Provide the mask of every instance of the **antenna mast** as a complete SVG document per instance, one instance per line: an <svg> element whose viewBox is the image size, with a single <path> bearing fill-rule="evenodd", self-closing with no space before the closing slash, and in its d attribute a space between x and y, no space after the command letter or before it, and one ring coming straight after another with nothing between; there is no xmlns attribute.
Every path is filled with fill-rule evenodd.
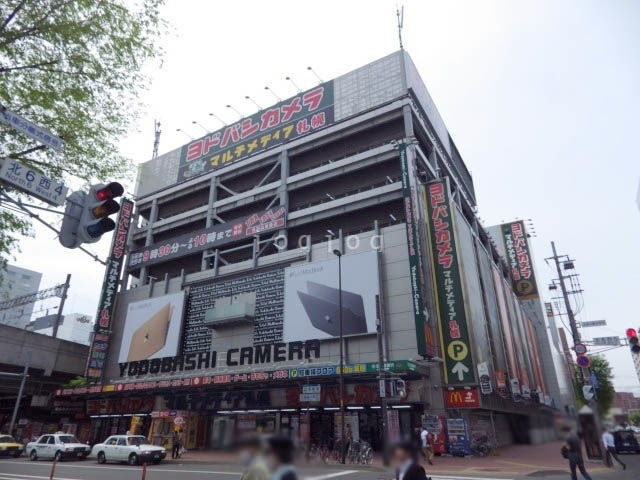
<svg viewBox="0 0 640 480"><path fill-rule="evenodd" d="M158 157L158 152L161 132L160 127L161 125L159 121L155 120L154 121L154 138L153 153L152 158L154 159Z"/></svg>
<svg viewBox="0 0 640 480"><path fill-rule="evenodd" d="M404 4L401 8L396 10L397 22L398 33L399 43L400 49L403 50L402 31L403 27L404 11Z"/></svg>

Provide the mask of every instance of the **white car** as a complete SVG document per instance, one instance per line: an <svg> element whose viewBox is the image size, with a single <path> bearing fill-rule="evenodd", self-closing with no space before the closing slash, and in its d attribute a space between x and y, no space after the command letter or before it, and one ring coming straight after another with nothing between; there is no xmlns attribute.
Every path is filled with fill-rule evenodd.
<svg viewBox="0 0 640 480"><path fill-rule="evenodd" d="M28 443L25 449L26 453L32 461L38 460L39 458L48 459L53 459L59 461L65 458L71 458L84 459L90 454L90 448L87 444L80 443L76 437L70 434L58 432L54 434L46 434L39 437L36 441Z"/></svg>
<svg viewBox="0 0 640 480"><path fill-rule="evenodd" d="M91 457L97 459L98 463L104 464L108 461L121 462L127 462L132 465L149 462L156 464L166 457L166 451L163 447L150 444L145 436L129 435L116 435L108 437L103 443L94 445L91 452Z"/></svg>

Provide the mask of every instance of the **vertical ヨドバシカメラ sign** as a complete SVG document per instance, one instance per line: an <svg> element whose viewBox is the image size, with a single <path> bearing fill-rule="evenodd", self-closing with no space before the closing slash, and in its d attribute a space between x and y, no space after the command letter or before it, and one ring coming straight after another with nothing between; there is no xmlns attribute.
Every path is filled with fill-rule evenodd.
<svg viewBox="0 0 640 480"><path fill-rule="evenodd" d="M467 319L464 302L452 208L450 197L448 178L433 181L426 184L427 214L427 227L431 256L434 288L439 319L440 332L444 361L445 384L461 385L475 383L474 367L470 345Z"/></svg>
<svg viewBox="0 0 640 480"><path fill-rule="evenodd" d="M105 269L105 274L100 297L92 341L90 347L86 370L86 376L89 383L100 383L102 379L111 328L113 314L115 310L115 299L124 262L124 255L130 227L134 205L132 201L126 198L122 200L112 241L110 252Z"/></svg>
<svg viewBox="0 0 640 480"><path fill-rule="evenodd" d="M538 298L539 295L532 263L530 250L523 221L515 221L501 226L507 260L510 268L510 273L514 290L519 299L524 300Z"/></svg>
<svg viewBox="0 0 640 480"><path fill-rule="evenodd" d="M240 120L221 129L194 140L182 147L178 172L178 182L194 177L244 159L304 135L321 129L333 123L334 119L334 96L333 81L329 81Z"/></svg>

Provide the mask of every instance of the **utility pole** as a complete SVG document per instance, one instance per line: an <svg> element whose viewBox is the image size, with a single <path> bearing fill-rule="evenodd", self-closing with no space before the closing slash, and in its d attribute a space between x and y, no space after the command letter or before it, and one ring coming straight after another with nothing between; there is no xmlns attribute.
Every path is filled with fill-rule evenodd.
<svg viewBox="0 0 640 480"><path fill-rule="evenodd" d="M376 295L376 319L377 335L378 357L379 383L379 393L381 401L381 414L383 447L383 464L387 467L389 464L388 432L387 411L388 407L387 403L386 388L386 374L384 364L384 358L382 328L382 319L379 295Z"/></svg>
<svg viewBox="0 0 640 480"><path fill-rule="evenodd" d="M9 427L9 433L11 436L14 427L22 398L27 377L29 376L28 373L31 356L30 352L26 352L26 359L21 381L17 398L14 407Z"/></svg>
<svg viewBox="0 0 640 480"><path fill-rule="evenodd" d="M567 276L563 275L561 265L561 261L556 249L554 242L552 240L551 244L554 260L558 276L558 280L561 290L567 316L570 326L573 342L574 350L576 345L581 344L581 338L573 310L570 303L569 294L565 282ZM597 443L600 452L602 452L599 439L600 435L601 421L599 417L597 402L597 397L590 401L585 399L586 403L592 410L595 429L595 436L592 440ZM589 367L581 367L581 372L583 379L583 383L586 387L591 384L591 377ZM602 454L603 462L606 456Z"/></svg>
<svg viewBox="0 0 640 480"><path fill-rule="evenodd" d="M62 322L62 315L65 302L67 297L67 293L70 283L71 274L67 274L66 280L63 286L63 290L61 295L61 299L57 314L55 324L54 322L53 328L52 337L57 339L57 335L59 327Z"/></svg>

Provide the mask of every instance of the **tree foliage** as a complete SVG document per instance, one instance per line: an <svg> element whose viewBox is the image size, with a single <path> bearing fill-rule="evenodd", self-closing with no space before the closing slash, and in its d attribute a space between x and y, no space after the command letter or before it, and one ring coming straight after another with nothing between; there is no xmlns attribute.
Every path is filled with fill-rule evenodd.
<svg viewBox="0 0 640 480"><path fill-rule="evenodd" d="M591 372L595 373L598 382L597 395L597 403L599 412L602 417L606 416L613 402L615 394L615 389L612 382L613 378L612 369L608 361L605 357L596 355L589 355ZM582 390L584 383L581 370L578 368L576 371L576 397L580 405L584 405L585 402Z"/></svg>
<svg viewBox="0 0 640 480"><path fill-rule="evenodd" d="M65 144L63 154L47 149L16 156L22 161L56 179L74 176L86 181L125 177L131 173L132 164L118 152L118 142L131 127L139 107L137 95L148 83L141 66L161 53L157 46L157 40L165 29L159 11L163 0L5 0L0 3L0 104L20 114L63 138ZM3 209L7 213L0 216L0 257L4 262L16 245L15 235L24 232L25 222ZM36 142L0 123L0 157L23 152L37 146Z"/></svg>
<svg viewBox="0 0 640 480"><path fill-rule="evenodd" d="M633 425L638 426L640 425L640 411L634 411L629 413L628 417L629 419L629 423Z"/></svg>

